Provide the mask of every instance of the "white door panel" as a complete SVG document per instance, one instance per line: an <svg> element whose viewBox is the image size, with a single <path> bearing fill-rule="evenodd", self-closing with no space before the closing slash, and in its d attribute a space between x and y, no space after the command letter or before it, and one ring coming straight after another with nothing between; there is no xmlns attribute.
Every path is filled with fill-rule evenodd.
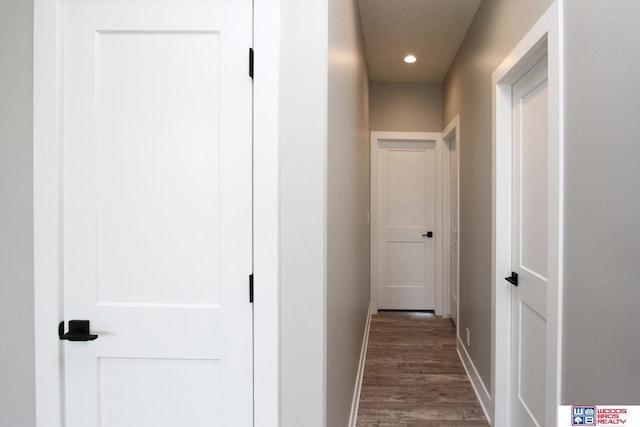
<svg viewBox="0 0 640 427"><path fill-rule="evenodd" d="M513 86L513 180L512 231L512 269L518 276L518 287L512 287L512 331L511 392L512 426L543 426L545 417L546 338L546 315L548 234L547 220L548 210L548 188L547 184L548 166L548 130L547 67L545 58Z"/></svg>
<svg viewBox="0 0 640 427"><path fill-rule="evenodd" d="M435 305L435 251L434 238L426 237L426 233L435 229L435 143L429 142L396 143L386 142L379 147L378 159L379 243L379 273L378 306L382 309L433 309Z"/></svg>
<svg viewBox="0 0 640 427"><path fill-rule="evenodd" d="M63 164L64 308L65 319L90 319L92 332L100 336L93 342L69 342L65 344L65 382L66 426L252 426L252 308L248 298L248 277L251 272L251 81L247 74L247 53L251 43L251 2L247 0L172 1L136 0L129 1L64 1L63 126Z"/></svg>
<svg viewBox="0 0 640 427"><path fill-rule="evenodd" d="M112 358L102 358L98 366L100 382L99 395L103 426L135 427L150 425L154 426L171 425L177 426L206 425L220 425L221 381L221 369L220 362L215 360ZM199 390L199 393L184 392L194 389Z"/></svg>

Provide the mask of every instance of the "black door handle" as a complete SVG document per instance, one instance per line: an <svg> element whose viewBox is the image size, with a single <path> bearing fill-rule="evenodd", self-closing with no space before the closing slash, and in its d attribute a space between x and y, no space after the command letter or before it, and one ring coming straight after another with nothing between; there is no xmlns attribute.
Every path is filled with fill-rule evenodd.
<svg viewBox="0 0 640 427"><path fill-rule="evenodd" d="M90 334L89 324L89 320L69 320L69 332L64 333L64 321L59 323L58 332L60 340L79 341L91 341L97 339L98 335L94 334Z"/></svg>
<svg viewBox="0 0 640 427"><path fill-rule="evenodd" d="M433 237L433 233L432 231L428 231L427 233L421 235L424 237L432 238Z"/></svg>
<svg viewBox="0 0 640 427"><path fill-rule="evenodd" d="M518 286L518 274L514 272L512 272L510 277L506 277L505 280L506 280L510 283L515 286Z"/></svg>

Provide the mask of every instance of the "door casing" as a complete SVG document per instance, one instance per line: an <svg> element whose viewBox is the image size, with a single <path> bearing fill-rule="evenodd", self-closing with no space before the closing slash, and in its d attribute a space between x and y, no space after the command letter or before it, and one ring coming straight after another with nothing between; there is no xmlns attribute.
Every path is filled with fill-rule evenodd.
<svg viewBox="0 0 640 427"><path fill-rule="evenodd" d="M60 369L63 355L56 329L57 325L62 319L62 244L61 229L62 211L60 166L61 158L60 148L61 130L59 125L61 94L61 72L62 56L61 35L62 0L34 0L34 123L33 127L34 207L34 282L36 397L36 422L39 427L61 427L65 426L62 397L63 383ZM254 367L254 426L267 426L279 425L279 302L278 205L279 196L278 167L278 111L272 107L279 97L277 81L279 81L278 61L279 55L279 0L254 0L254 48L262 53L254 84L254 274L259 284L255 289L254 320L254 359L261 359Z"/></svg>
<svg viewBox="0 0 640 427"><path fill-rule="evenodd" d="M456 305L458 304L456 308L454 322L456 326L456 336L459 340L458 321L459 307L459 268L460 236L459 215L460 207L459 198L460 190L459 185L460 181L459 176L460 152L460 122L459 115L456 115L442 132L443 147L442 152L442 189L443 193L442 197L443 203L442 213L443 223L443 230L448 230L443 235L443 254L451 254L452 243L450 230L454 224L457 232L458 249L457 252L458 259L456 264L457 268L458 285ZM447 312L454 317L451 305L451 295L454 284L451 275L451 256L443 255L443 312ZM451 148L450 141L455 140L457 153L458 187L454 193L452 186L450 165L451 161ZM452 208L451 200L452 194L457 194L458 200L457 206L458 208L457 225L452 223Z"/></svg>
<svg viewBox="0 0 640 427"><path fill-rule="evenodd" d="M377 257L379 241L377 231L378 214L377 210L378 172L378 156L379 142L387 140L407 142L422 142L427 141L435 143L436 151L436 198L435 235L436 239L435 246L435 313L446 317L450 315L448 288L444 283L443 278L444 270L448 265L448 256L442 256L449 253L448 239L443 239L443 217L450 216L448 204L443 203L443 188L448 188L449 174L443 174L443 161L448 161L448 151L443 148L442 136L441 132L401 132L373 131L371 135L371 161L370 230L371 248L370 252L371 276L371 285L370 289L372 313L376 314L378 310L378 300L377 296L378 284Z"/></svg>
<svg viewBox="0 0 640 427"><path fill-rule="evenodd" d="M511 273L511 186L512 142L511 137L512 86L546 55L548 62L548 131L549 155L548 162L549 210L547 316L546 345L546 381L547 387L545 425L555 425L557 408L560 401L561 373L562 261L563 209L563 139L562 56L562 0L556 0L492 74L493 134L492 215L492 376L491 395L493 399L493 427L507 427L510 421L509 392L511 385L510 371L511 345L511 285L503 279Z"/></svg>

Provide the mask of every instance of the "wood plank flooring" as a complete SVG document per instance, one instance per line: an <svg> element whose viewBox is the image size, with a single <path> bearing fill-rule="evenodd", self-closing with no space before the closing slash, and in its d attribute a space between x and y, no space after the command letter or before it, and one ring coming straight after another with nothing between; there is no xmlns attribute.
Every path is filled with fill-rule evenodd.
<svg viewBox="0 0 640 427"><path fill-rule="evenodd" d="M356 427L485 427L489 425L456 352L455 328L451 320L437 317L430 313L382 312L372 317Z"/></svg>

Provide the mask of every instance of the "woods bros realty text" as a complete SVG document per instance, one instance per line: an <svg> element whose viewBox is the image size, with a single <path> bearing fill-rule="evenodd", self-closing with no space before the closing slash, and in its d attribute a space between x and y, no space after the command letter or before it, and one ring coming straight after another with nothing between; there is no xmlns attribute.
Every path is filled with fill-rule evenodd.
<svg viewBox="0 0 640 427"><path fill-rule="evenodd" d="M599 405L564 405L559 407L558 416L558 427L571 426L591 426L614 425L636 427L640 427L640 407L632 405L627 406Z"/></svg>

